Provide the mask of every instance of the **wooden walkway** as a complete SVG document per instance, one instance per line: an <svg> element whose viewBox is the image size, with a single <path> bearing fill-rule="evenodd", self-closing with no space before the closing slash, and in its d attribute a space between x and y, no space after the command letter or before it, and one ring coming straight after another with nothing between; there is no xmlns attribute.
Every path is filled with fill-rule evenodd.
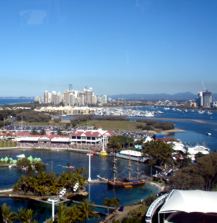
<svg viewBox="0 0 217 223"><path fill-rule="evenodd" d="M8 188L10 189L4 189L0 190L0 197L18 198L21 199L27 199L44 203L49 204L51 204L51 202L47 200L53 196L40 196L28 195L15 193L12 188ZM61 203L70 202L70 201L75 204L82 204L82 202L66 198L63 198L56 202L55 201L55 205L59 205ZM91 206L95 208L105 209L108 210L112 210L112 211L116 209L115 207L107 206L106 205L92 204L90 203ZM85 195L83 194L85 193L76 193L75 196L79 194ZM54 196L54 198L59 198L56 196ZM86 196L86 193L85 194Z"/></svg>
<svg viewBox="0 0 217 223"><path fill-rule="evenodd" d="M97 208L105 209L110 210L115 210L116 208L117 207L113 207L104 205L94 204L90 204L90 206ZM72 200L73 203L78 204L82 204L82 202L78 201Z"/></svg>

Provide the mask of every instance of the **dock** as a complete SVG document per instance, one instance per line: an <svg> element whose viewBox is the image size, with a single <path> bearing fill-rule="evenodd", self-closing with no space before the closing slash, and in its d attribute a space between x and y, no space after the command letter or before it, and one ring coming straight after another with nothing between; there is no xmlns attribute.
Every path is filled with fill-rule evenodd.
<svg viewBox="0 0 217 223"><path fill-rule="evenodd" d="M117 208L115 207L110 206L95 204L90 204L90 206L97 208L105 209L110 210L114 210ZM83 203L79 201L71 200L73 203L77 204L81 204Z"/></svg>
<svg viewBox="0 0 217 223"><path fill-rule="evenodd" d="M61 198L57 196L39 196L27 194L23 194L15 192L14 192L12 188L8 188L10 189L4 189L0 190L0 197L13 198L23 199L27 199L39 202L48 203L46 204L50 204L52 203L47 200L50 198L55 198L59 201L56 202L56 204L64 203L65 202L72 201L71 197L72 198L76 196L82 196L86 197L88 194L88 192L84 191L76 192L78 193L68 194L70 195L63 198Z"/></svg>
<svg viewBox="0 0 217 223"><path fill-rule="evenodd" d="M71 202L74 204L82 204L82 201L79 201L71 199L72 198L77 195L87 196L88 193L84 191L79 192L81 193L75 193L70 199L70 196L60 198L57 196L38 196L32 195L20 194L15 192L14 193L12 188L7 188L9 189L4 189L0 190L0 198L3 197L11 198L26 199L35 201L40 202L46 204L52 205L52 201L50 200L55 200L54 205L57 206L61 204L62 203ZM106 215L112 211L113 211L117 208L100 204L96 204L90 203L90 206L94 208L102 209L106 210L107 213L101 212L95 212L101 214ZM101 179L96 181L100 181L101 183Z"/></svg>

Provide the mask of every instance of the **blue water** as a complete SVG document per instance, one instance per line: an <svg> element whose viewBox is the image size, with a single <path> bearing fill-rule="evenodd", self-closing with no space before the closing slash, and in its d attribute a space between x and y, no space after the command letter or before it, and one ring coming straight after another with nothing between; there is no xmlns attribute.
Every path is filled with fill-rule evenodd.
<svg viewBox="0 0 217 223"><path fill-rule="evenodd" d="M166 111L162 108L158 107L138 107L137 109L161 111L165 113L157 114L155 118L161 121L169 121L174 122L176 127L184 130L184 132L178 132L173 135L188 145L194 145L199 144L207 146L212 150L217 150L217 112L213 112L211 116L206 113L200 114L196 111L191 111L186 112L182 111L176 111L170 110ZM0 157L7 155L14 157L18 154L25 153L26 156L31 155L35 157L40 157L47 165L48 171L55 171L56 173L60 173L66 169L62 168L68 163L70 163L76 167L88 168L88 157L84 154L69 152L60 152L36 150L24 151L0 151ZM100 204L107 197L117 197L123 205L138 201L142 198L144 198L157 191L157 189L148 185L139 188L135 188L127 190L123 189L110 189L104 184L93 184L86 187L89 192L89 199L93 202ZM39 222L43 222L46 218L50 217L51 211L49 205L43 204L37 202L18 200L7 199L0 199L0 204L6 202L11 205L14 210L20 207L32 208L36 214L40 213L41 214L36 216ZM92 178L94 178L98 175L108 178L112 177L112 157L102 158L95 155L92 159ZM0 169L0 188L6 188L12 186L21 175L22 174L15 169ZM126 176L127 172L127 160L118 160L119 172L122 176ZM146 175L150 171L142 164L140 164ZM209 131L212 135L210 136L206 135Z"/></svg>
<svg viewBox="0 0 217 223"><path fill-rule="evenodd" d="M34 157L40 157L46 164L48 171L55 171L56 173L60 173L66 170L64 167L68 162L77 168L81 167L88 168L88 158L86 154L82 154L73 152L63 151L63 152L39 150L33 150L11 151L0 151L0 157L8 156L16 158L16 155L23 153L27 156L31 155ZM89 200L93 202L98 204L102 204L104 199L114 197L119 198L121 205L137 202L153 193L157 193L157 188L147 185L141 187L130 189L112 189L108 188L107 184L92 184L87 187L87 191L89 192ZM50 213L51 213L49 205L41 204L37 202L27 201L12 199L0 199L0 205L5 202L12 206L15 210L21 207L32 208L37 213L41 213L36 218L41 222L50 217ZM102 158L98 156L93 156L92 161L92 179L96 179L98 175L108 178L112 178L112 157ZM7 188L12 186L20 177L22 173L15 169L1 168L0 171L0 188ZM128 161L126 160L119 159L116 166L120 169L119 173L122 177L127 175L127 169ZM148 174L149 170L147 168L144 164L140 164L140 169L143 174ZM135 165L132 173L135 173Z"/></svg>
<svg viewBox="0 0 217 223"><path fill-rule="evenodd" d="M160 114L156 114L155 119L162 121L167 121L172 122L174 123L176 128L179 128L184 130L184 132L178 132L174 134L174 137L181 140L184 143L188 145L196 145L198 144L206 146L212 150L215 151L217 150L217 111L212 111L212 115L207 114L207 111L203 114L199 114L197 110L188 110L186 113L184 110L180 111L175 111L171 109L169 110L165 110L161 107L152 107L148 106L150 107L141 107L136 109L159 111L161 111L164 113ZM211 133L211 136L208 135L208 133Z"/></svg>
<svg viewBox="0 0 217 223"><path fill-rule="evenodd" d="M33 99L27 98L0 98L0 105L11 105L16 104L29 103L33 102Z"/></svg>

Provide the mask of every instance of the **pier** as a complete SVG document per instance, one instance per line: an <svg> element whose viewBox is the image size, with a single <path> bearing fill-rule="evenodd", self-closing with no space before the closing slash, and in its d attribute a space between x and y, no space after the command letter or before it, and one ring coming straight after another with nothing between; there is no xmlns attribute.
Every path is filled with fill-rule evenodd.
<svg viewBox="0 0 217 223"><path fill-rule="evenodd" d="M104 205L94 204L90 204L90 206L97 208L105 209L110 210L115 210L116 208L117 207L113 207ZM71 201L76 204L80 204L83 202L72 200Z"/></svg>
<svg viewBox="0 0 217 223"><path fill-rule="evenodd" d="M23 199L27 199L40 202L51 204L50 203L48 200L50 198L54 198L58 199L58 202L56 202L57 204L69 201L73 200L71 199L70 198L77 196L82 196L86 197L88 194L88 192L84 191L76 192L78 193L69 194L64 198L60 198L57 196L40 196L27 194L23 194L14 192L12 188L8 188L10 189L1 189L0 192L0 197L17 198Z"/></svg>
<svg viewBox="0 0 217 223"><path fill-rule="evenodd" d="M8 188L10 189L4 189L0 190L0 197L18 198L21 199L29 199L34 201L43 202L41 203L51 204L51 201L48 200L49 198L58 200L56 202L55 200L55 205L59 205L59 204L67 202L71 202L75 204L81 204L82 202L67 198L61 198L61 199L57 196L38 196L32 195L20 194L15 192L14 193L12 188ZM113 207L104 205L94 204L90 204L92 207L97 208L105 209L110 210L114 210L117 208ZM73 194L74 196L79 195L85 196L87 195L87 191L86 193L82 192L77 193Z"/></svg>
<svg viewBox="0 0 217 223"><path fill-rule="evenodd" d="M32 195L20 194L15 192L14 193L12 188L8 188L10 189L4 189L0 190L0 198L3 197L13 198L22 199L26 199L35 201L50 205L51 205L52 209L51 217L54 222L55 216L55 206L57 206L63 203L70 202L74 204L82 204L82 201L77 201L72 199L71 200L69 196L60 198L59 196L38 196ZM117 208L109 206L103 205L90 203L90 206L94 208L103 209L106 211L94 211L97 213L101 215L107 215L109 214ZM81 191L83 192L81 192L73 194L73 196L80 195L86 196L89 193Z"/></svg>

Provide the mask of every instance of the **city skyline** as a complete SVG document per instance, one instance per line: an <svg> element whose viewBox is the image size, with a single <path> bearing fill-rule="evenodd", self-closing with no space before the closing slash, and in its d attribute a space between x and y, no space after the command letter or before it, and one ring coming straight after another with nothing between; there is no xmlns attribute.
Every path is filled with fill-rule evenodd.
<svg viewBox="0 0 217 223"><path fill-rule="evenodd" d="M0 38L1 50L1 60L0 73L1 81L0 96L37 96L46 89L50 91L54 90L63 91L71 83L74 89L81 89L85 86L93 86L97 95L102 94L112 95L117 94L127 94L136 93L140 94L189 92L196 93L201 90L208 89L215 93L217 88L216 66L217 50L217 32L216 28L217 17L216 13L217 2L213 0L208 1L202 0L184 0L180 1L164 0L108 0L104 1L96 0L91 1L83 0L79 1L53 0L9 0L0 2L0 22L2 34Z"/></svg>

